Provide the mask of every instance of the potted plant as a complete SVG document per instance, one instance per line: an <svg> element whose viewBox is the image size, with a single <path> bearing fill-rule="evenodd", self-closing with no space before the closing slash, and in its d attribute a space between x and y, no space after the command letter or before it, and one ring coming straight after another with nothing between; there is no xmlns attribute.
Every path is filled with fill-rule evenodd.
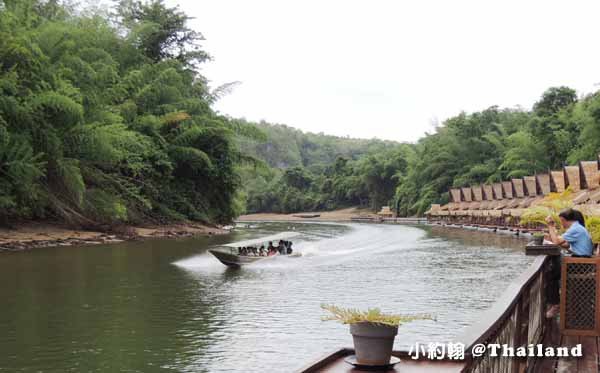
<svg viewBox="0 0 600 373"><path fill-rule="evenodd" d="M533 241L535 245L542 245L544 240L544 234L539 232L537 232L533 234L533 237L534 241Z"/></svg>
<svg viewBox="0 0 600 373"><path fill-rule="evenodd" d="M329 311L330 315L323 318L323 320L335 320L350 325L350 333L352 334L356 358L356 361L362 365L383 366L390 364L390 360L394 341L399 326L410 321L425 319L433 319L428 315L400 315L384 314L377 308L370 309L366 311L360 311L356 309L350 309L342 308L332 305L324 304L320 306L325 310Z"/></svg>

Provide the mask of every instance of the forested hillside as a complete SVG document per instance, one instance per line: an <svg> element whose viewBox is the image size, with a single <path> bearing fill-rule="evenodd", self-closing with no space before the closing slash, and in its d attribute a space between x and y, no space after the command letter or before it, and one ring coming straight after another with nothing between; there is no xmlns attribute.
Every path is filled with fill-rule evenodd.
<svg viewBox="0 0 600 373"><path fill-rule="evenodd" d="M94 13L85 9L76 11L56 1L26 0L3 0L0 4L0 220L8 223L20 219L50 219L90 226L148 221L159 222L188 219L207 222L229 221L243 210L243 201L238 193L240 180L236 167L253 159L242 155L234 143L239 136L263 136L258 130L218 115L210 107L219 96L220 90L211 91L197 67L210 58L200 47L201 34L187 28L188 17L177 9L167 7L161 2L122 1L113 9L114 14Z"/></svg>
<svg viewBox="0 0 600 373"><path fill-rule="evenodd" d="M370 206L374 208L386 203L394 196L396 185L396 175L406 168L405 160L411 152L411 145L374 139L369 140L330 136L322 134L306 133L284 125L272 125L264 123L253 124L266 135L267 141L248 139L241 140L241 151L266 163L261 167L247 167L243 169L244 188L247 195L247 211L252 212L292 212L312 210L328 210L349 206Z"/></svg>
<svg viewBox="0 0 600 373"><path fill-rule="evenodd" d="M181 221L227 222L244 212L291 212L357 206L379 209L383 204L397 207L401 215L421 214L434 202L445 202L447 188L528 175L586 159L595 159L600 148L600 93L580 97L568 87L549 88L530 110L492 108L451 118L415 144L343 138L307 133L281 125L252 123L223 116L211 108L228 87L210 88L198 68L211 57L201 49L202 34L187 27L188 17L178 9L165 6L161 0L144 1L124 0L117 3L110 14L65 6L61 2L37 0L0 0L0 224L27 219L49 219L94 227L125 223Z"/></svg>
<svg viewBox="0 0 600 373"><path fill-rule="evenodd" d="M365 154L390 149L398 145L397 142L374 139L358 139L326 135L322 133L316 134L302 131L282 124L274 125L264 122L251 124L255 127L260 129L266 136L266 141L247 138L241 139L241 152L265 161L269 166L283 168L302 166L318 171L324 166L334 163L337 157L344 157L350 159L356 159Z"/></svg>
<svg viewBox="0 0 600 373"><path fill-rule="evenodd" d="M295 166L281 170L272 168L257 170L255 179L247 179L248 210L255 211L293 212L303 210L315 210L357 205L379 209L383 204L397 207L401 215L423 214L432 203L443 203L447 201L447 192L449 188L524 176L584 160L594 160L600 150L600 93L595 93L579 99L574 90L566 87L555 87L545 91L531 110L492 108L470 114L464 113L448 119L432 133L425 136L415 144L389 144L365 148L364 155L357 154L347 155L339 151L331 153L339 156L333 163L293 160L283 151L283 157L268 161L271 166ZM265 158L264 153L254 152L260 158ZM279 136L283 142L286 136Z"/></svg>

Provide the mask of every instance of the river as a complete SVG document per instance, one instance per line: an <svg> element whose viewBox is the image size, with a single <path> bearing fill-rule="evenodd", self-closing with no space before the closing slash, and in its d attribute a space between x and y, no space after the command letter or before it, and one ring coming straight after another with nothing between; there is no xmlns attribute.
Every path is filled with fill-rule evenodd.
<svg viewBox="0 0 600 373"><path fill-rule="evenodd" d="M431 313L438 321L425 320L402 325L395 348L406 348L417 342L452 341L464 328L472 323L533 260L523 254L524 240L504 235L437 227L415 227L365 224L257 223L238 229L230 235L176 240L153 240L98 246L49 248L0 255L0 297L2 304L0 323L0 372L292 372L325 353L352 343L347 326L322 320L321 302L359 308L378 307L391 313ZM295 250L303 254L298 258L279 257L237 270L227 269L206 251L209 246L293 229L302 235L293 241Z"/></svg>

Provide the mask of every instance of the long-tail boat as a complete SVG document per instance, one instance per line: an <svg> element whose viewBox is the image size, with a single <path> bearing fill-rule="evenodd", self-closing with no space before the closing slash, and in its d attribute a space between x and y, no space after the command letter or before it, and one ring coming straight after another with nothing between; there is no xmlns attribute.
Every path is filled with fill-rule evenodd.
<svg viewBox="0 0 600 373"><path fill-rule="evenodd" d="M222 263L227 266L236 268L264 260L270 259L281 254L269 255L239 255L237 248L244 247L258 247L262 245L266 247L269 242L277 243L281 240L287 241L291 238L298 236L300 234L296 232L282 232L274 235L248 240L235 242L218 246L208 251L217 258ZM283 255L288 255L285 249Z"/></svg>

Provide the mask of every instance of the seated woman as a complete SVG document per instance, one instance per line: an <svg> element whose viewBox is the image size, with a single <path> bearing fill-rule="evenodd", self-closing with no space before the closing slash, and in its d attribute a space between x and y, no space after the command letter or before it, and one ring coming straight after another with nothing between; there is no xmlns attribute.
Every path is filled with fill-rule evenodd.
<svg viewBox="0 0 600 373"><path fill-rule="evenodd" d="M547 239L557 245L568 250L574 257L591 257L593 250L593 245L590 234L585 227L585 221L583 215L579 211L572 209L567 209L559 212L559 217L562 226L566 228L565 234L559 236L556 229L554 220L549 216L545 219L548 224L549 233Z"/></svg>
<svg viewBox="0 0 600 373"><path fill-rule="evenodd" d="M559 236L556 228L554 219L550 216L546 218L549 233L546 238L554 244L566 249L571 253L573 257L591 257L593 252L593 244L589 233L585 227L585 221L583 215L579 211L572 209L567 209L559 212L559 218L562 226L566 228L565 232ZM555 255L552 259L550 276L546 294L547 302L551 305L546 313L546 318L552 318L559 313L559 307L560 297L559 293L561 272L560 265L560 257Z"/></svg>

